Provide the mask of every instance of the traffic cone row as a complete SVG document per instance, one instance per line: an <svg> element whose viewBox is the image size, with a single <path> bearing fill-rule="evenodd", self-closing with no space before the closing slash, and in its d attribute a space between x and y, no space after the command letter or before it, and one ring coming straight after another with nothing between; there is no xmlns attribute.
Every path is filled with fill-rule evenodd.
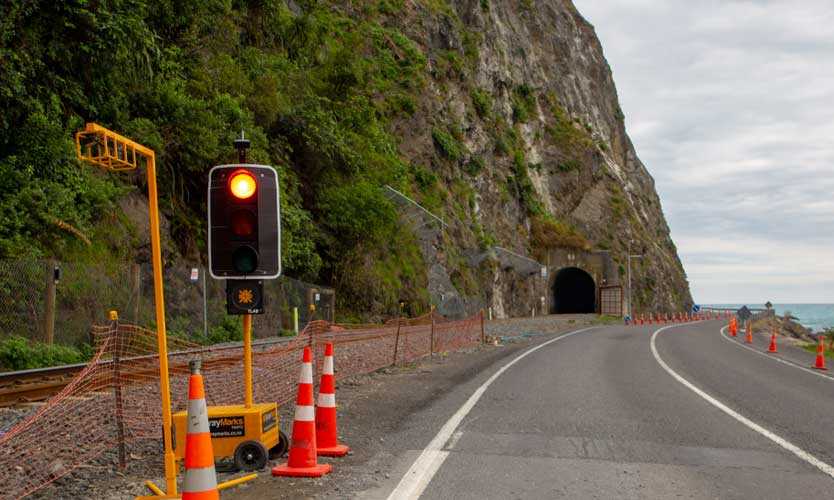
<svg viewBox="0 0 834 500"><path fill-rule="evenodd" d="M627 319L626 323L635 326L649 325L656 324L658 325L689 322L717 318L712 312L700 313L688 313L678 312L676 313L641 313L631 319Z"/></svg>
<svg viewBox="0 0 834 500"><path fill-rule="evenodd" d="M337 434L337 422L335 396L335 385L333 345L329 342L325 347L325 358L323 366L318 402L318 406L314 406L313 391L312 351L308 346L303 349L302 364L290 448L287 462L272 469L272 476L309 477L319 477L330 472L332 468L330 464L318 464L317 456L330 456L337 457L346 455L349 450L347 446L338 443Z"/></svg>

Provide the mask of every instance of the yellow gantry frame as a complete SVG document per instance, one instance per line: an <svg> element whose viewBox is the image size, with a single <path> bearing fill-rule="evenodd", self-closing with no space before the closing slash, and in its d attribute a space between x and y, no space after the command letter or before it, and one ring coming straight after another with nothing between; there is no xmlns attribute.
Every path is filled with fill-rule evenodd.
<svg viewBox="0 0 834 500"><path fill-rule="evenodd" d="M132 170L138 168L140 159L144 158L146 162L153 272L154 276L154 290L160 372L160 389L161 397L166 489L165 496L174 498L177 494L177 474L171 436L171 424L172 420L163 286L160 231L156 177L155 154L153 150L135 142L95 123L87 123L85 129L76 133L76 151L78 159L112 171Z"/></svg>

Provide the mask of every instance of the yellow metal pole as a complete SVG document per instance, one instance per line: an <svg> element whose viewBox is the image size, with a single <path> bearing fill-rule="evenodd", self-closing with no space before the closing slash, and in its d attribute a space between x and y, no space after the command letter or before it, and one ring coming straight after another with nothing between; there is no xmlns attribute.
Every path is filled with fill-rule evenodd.
<svg viewBox="0 0 834 500"><path fill-rule="evenodd" d="M246 408L251 408L253 404L252 359L251 340L252 320L252 314L245 314L243 317L243 327L244 371L244 404Z"/></svg>
<svg viewBox="0 0 834 500"><path fill-rule="evenodd" d="M259 474L252 474L230 480L218 484L217 489L221 491L240 484L257 478Z"/></svg>
<svg viewBox="0 0 834 500"><path fill-rule="evenodd" d="M172 421L167 344L167 337L165 319L160 230L156 179L155 154L150 150L147 167L149 211L154 282L154 290L160 372L160 382L164 451L164 463L166 482L166 494L171 495L176 495L177 491L175 455L173 451L171 435L171 425Z"/></svg>

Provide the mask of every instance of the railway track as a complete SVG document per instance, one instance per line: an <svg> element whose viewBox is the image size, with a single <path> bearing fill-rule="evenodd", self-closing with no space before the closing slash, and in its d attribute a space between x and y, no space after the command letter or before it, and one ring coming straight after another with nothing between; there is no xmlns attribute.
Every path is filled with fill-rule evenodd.
<svg viewBox="0 0 834 500"><path fill-rule="evenodd" d="M61 391L65 387L83 370L87 367L87 363L77 364L9 372L0 372L0 408L42 402ZM169 352L170 357L211 352L213 353L242 348L242 342L240 342ZM287 343L296 337L281 337L279 338L255 340L252 347L256 351L275 344ZM122 360L125 364L139 360L155 358L156 354L150 355L129 357ZM111 364L112 360L104 360L99 363L105 366ZM125 379L131 378L129 373L125 373ZM224 364L215 360L212 364ZM178 368L174 365L172 371Z"/></svg>
<svg viewBox="0 0 834 500"><path fill-rule="evenodd" d="M85 368L88 364L75 364L65 366L42 368L11 372L0 373L0 407L5 407L42 401L61 391L73 378Z"/></svg>
<svg viewBox="0 0 834 500"><path fill-rule="evenodd" d="M77 364L9 372L0 372L0 408L38 403L46 400L58 393L72 381L88 364ZM242 342L231 343L169 352L171 358L190 354L214 353L241 348ZM280 337L255 340L252 346L255 352L276 344L288 343L297 337ZM124 380L128 381L138 375L145 379L155 372L144 370L123 373ZM127 357L121 360L126 365L138 361L155 358L155 354ZM366 336L361 335L348 341L359 341L380 335L379 333L373 333ZM209 365L222 365L235 361L216 359L208 362ZM187 366L174 363L170 366L172 373L178 369L186 370ZM105 367L113 361L103 360L98 362ZM410 327L407 326L403 328L407 332Z"/></svg>

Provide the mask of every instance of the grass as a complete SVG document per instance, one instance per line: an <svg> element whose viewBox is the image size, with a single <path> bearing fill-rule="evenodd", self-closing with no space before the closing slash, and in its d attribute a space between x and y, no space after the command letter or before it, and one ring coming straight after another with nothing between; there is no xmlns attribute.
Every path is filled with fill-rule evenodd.
<svg viewBox="0 0 834 500"><path fill-rule="evenodd" d="M622 323L623 320L624 319L618 316L606 315L598 315L592 322L592 324L597 325L605 325L618 324Z"/></svg>
<svg viewBox="0 0 834 500"><path fill-rule="evenodd" d="M800 346L805 350L811 353L816 354L817 350L817 343L807 343ZM834 350L825 349L824 354L826 358L834 359Z"/></svg>

